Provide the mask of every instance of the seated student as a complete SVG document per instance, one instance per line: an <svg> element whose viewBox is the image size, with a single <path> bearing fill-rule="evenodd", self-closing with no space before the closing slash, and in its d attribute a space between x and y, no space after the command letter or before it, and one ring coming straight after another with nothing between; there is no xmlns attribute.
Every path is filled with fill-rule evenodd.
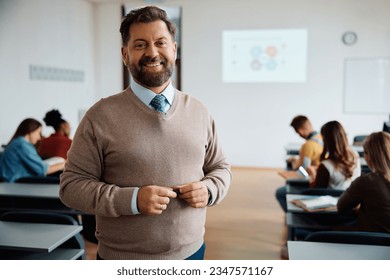
<svg viewBox="0 0 390 280"><path fill-rule="evenodd" d="M355 180L339 199L337 204L337 208L340 213L343 213L354 210L357 212L358 222L355 230L363 231L384 232L390 233L390 134L383 132L376 132L369 135L366 139L363 145L364 151L364 156L372 172L361 176Z"/></svg>
<svg viewBox="0 0 390 280"><path fill-rule="evenodd" d="M46 138L42 139L38 149L38 152L42 158L61 157L65 159L67 158L67 153L71 145L72 141L69 137L71 128L68 122L62 119L61 113L57 110L52 110L46 113L44 120L47 126L51 126L55 129L55 133Z"/></svg>
<svg viewBox="0 0 390 280"><path fill-rule="evenodd" d="M29 118L22 121L18 127L15 133L6 147L0 161L0 177L7 182L14 182L23 177L44 176L63 170L64 166L64 162L57 163L52 165L44 162L38 154L35 146L41 138L41 130L42 126L41 123L34 119Z"/></svg>
<svg viewBox="0 0 390 280"><path fill-rule="evenodd" d="M302 145L300 149L298 158L293 157L288 160L291 165L292 169L296 170L302 165L309 165L318 166L320 160L320 156L323 150L323 143L321 135L316 131L314 130L312 125L310 121L307 117L302 115L297 115L299 116L294 117L290 125L294 128L295 132L301 137L307 141ZM306 164L306 161L310 163Z"/></svg>
<svg viewBox="0 0 390 280"><path fill-rule="evenodd" d="M297 115L299 116L294 117L291 123L291 125L299 136L307 140L302 146L300 150L298 159L292 158L290 160L293 169L297 169L301 166L305 165L304 167L306 168L311 165L317 167L320 162L320 156L323 150L323 144L321 135L316 131L314 130L312 125L308 118L302 115ZM286 191L286 187L283 186L277 189L275 196L284 211L287 212Z"/></svg>
<svg viewBox="0 0 390 280"><path fill-rule="evenodd" d="M294 117L290 125L294 128L295 132L301 137L307 141L301 146L299 154L299 158L290 158L288 161L292 168L295 170L302 166L305 168L312 165L312 166L317 167L320 162L320 156L323 150L323 144L321 135L316 131L314 129L310 121L307 117L302 115L297 115L299 116ZM282 186L276 190L275 196L284 212L287 212L286 187ZM283 244L281 250L281 257L286 260L288 257L286 244Z"/></svg>
<svg viewBox="0 0 390 280"><path fill-rule="evenodd" d="M310 175L311 181L310 187L332 188L331 189L345 190L350 186L351 182L361 174L361 167L359 154L350 148L344 128L338 121L330 121L322 126L321 133L324 143L324 148L320 157L321 162L317 169L311 166L307 167L307 170Z"/></svg>

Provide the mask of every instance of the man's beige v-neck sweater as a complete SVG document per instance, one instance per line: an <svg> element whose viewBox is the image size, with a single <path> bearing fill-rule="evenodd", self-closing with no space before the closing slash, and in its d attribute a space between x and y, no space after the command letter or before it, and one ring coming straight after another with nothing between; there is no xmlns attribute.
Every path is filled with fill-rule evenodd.
<svg viewBox="0 0 390 280"><path fill-rule="evenodd" d="M198 250L203 243L206 208L192 208L180 198L171 199L166 210L160 215L135 215L131 209L131 197L135 188L150 185L157 185L167 187L175 186L203 180L211 193L212 200L211 205L219 203L226 196L231 180L231 171L218 141L214 122L207 109L196 99L177 90L172 106L166 114L150 109L138 99L129 87L123 92L101 100L89 109L77 129L68 156L64 172L61 177L60 197L64 204L70 207L96 215L96 235L99 241L98 252L103 259L185 259Z"/></svg>

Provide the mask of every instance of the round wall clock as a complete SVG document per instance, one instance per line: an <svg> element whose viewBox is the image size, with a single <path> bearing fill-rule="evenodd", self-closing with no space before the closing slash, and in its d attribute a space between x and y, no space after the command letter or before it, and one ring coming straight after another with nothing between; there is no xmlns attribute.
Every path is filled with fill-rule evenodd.
<svg viewBox="0 0 390 280"><path fill-rule="evenodd" d="M342 36L342 39L343 43L347 45L351 45L355 43L356 43L357 39L357 35L356 33L351 31L349 31L345 32Z"/></svg>

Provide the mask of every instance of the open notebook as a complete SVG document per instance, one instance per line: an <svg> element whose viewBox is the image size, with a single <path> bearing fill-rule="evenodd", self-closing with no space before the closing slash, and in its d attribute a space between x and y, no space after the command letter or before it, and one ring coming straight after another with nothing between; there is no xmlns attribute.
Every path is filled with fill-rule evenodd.
<svg viewBox="0 0 390 280"><path fill-rule="evenodd" d="M290 202L299 207L300 207L306 211L310 212L319 211L329 211L336 210L338 198L327 195L323 196L320 196L311 198L297 199L290 201Z"/></svg>

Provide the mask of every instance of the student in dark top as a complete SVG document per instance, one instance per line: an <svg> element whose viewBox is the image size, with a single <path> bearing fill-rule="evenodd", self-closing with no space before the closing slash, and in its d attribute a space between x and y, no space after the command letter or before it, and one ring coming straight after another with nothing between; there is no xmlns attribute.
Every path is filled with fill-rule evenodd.
<svg viewBox="0 0 390 280"><path fill-rule="evenodd" d="M365 140L363 145L364 151L364 156L372 172L361 176L355 180L339 199L337 206L339 212L342 213L348 212L353 210L357 212L358 221L356 229L362 231L385 232L390 233L390 134L383 132L376 132L369 135Z"/></svg>
<svg viewBox="0 0 390 280"><path fill-rule="evenodd" d="M72 141L69 137L71 129L70 124L62 118L61 113L57 110L52 110L46 113L44 120L47 126L51 126L54 128L55 132L48 137L43 139L40 144L38 151L42 158L61 157L67 160L67 153L71 145Z"/></svg>

